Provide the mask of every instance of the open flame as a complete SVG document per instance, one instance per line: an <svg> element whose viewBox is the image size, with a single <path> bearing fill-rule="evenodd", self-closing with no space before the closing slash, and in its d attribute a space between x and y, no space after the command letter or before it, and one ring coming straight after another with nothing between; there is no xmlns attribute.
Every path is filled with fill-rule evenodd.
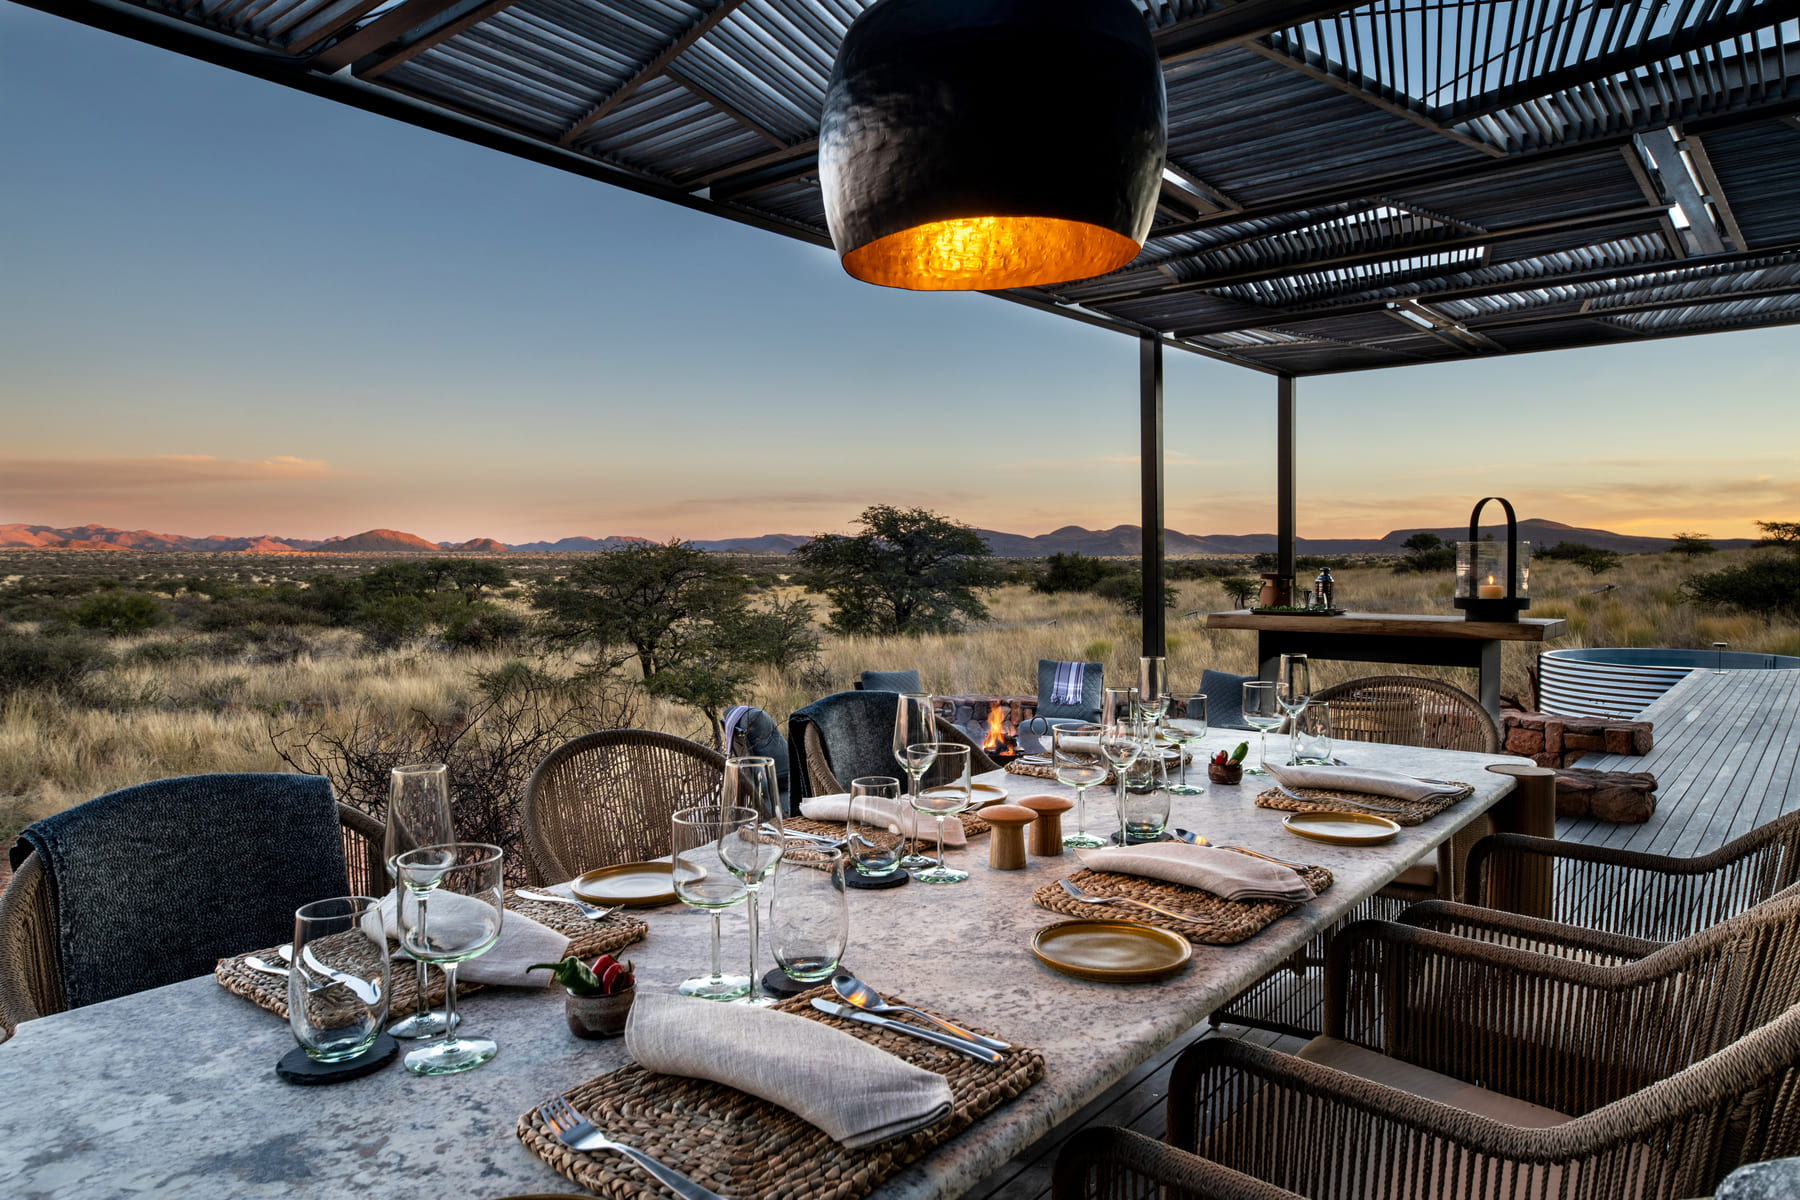
<svg viewBox="0 0 1800 1200"><path fill-rule="evenodd" d="M1001 705L995 704L989 708L988 726L986 735L981 745L982 751L1005 750L1008 740L1004 726L1004 711Z"/></svg>

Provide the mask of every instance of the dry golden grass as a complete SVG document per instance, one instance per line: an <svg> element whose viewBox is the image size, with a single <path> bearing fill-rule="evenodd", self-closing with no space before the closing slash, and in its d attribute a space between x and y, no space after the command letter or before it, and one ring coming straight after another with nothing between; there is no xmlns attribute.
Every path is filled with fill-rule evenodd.
<svg viewBox="0 0 1800 1200"><path fill-rule="evenodd" d="M104 673L97 688L115 701L97 707L43 694L17 694L0 707L0 833L105 791L151 779L198 772L278 770L282 765L268 739L268 722L292 714L338 721L358 712L404 720L416 711L438 721L467 706L475 696L474 674L503 664L504 654L443 653L422 645L368 653L357 634L335 631L307 635L308 650L289 662L262 663L188 658L159 664L130 659L129 649L158 636L114 643L124 662ZM1140 623L1089 595L1045 596L1011 585L992 594L990 621L962 633L914 638L826 637L819 666L798 677L763 671L748 698L782 722L793 708L844 687L863 669L920 669L927 687L938 694L1031 694L1038 658L1103 661L1109 681L1135 679ZM1699 612L1680 602L1679 582L1697 568L1667 556L1638 556L1598 580L1571 564L1543 564L1533 570L1533 616L1564 617L1571 629L1557 647L1605 645L1696 647L1727 640L1736 649L1800 655L1800 621ZM1205 629L1198 614L1230 606L1214 580L1179 583L1180 606L1169 617L1170 678L1178 685L1196 686L1205 667L1248 675L1254 668L1254 635ZM1341 602L1357 611L1452 613L1449 579L1406 575L1370 568L1338 572ZM691 709L648 699L639 708L643 725L705 739L705 721ZM1513 645L1505 653L1503 693L1529 699L1533 646ZM1317 669L1319 686L1387 668L1322 662ZM1393 669L1441 675L1473 691L1473 671ZM1737 561L1739 552L1715 555L1709 568Z"/></svg>

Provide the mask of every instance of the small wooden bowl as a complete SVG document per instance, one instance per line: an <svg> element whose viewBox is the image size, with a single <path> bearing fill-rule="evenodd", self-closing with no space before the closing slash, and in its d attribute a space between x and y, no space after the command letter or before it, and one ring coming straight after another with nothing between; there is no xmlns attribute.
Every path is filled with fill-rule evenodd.
<svg viewBox="0 0 1800 1200"><path fill-rule="evenodd" d="M1017 806L1035 811L1037 818L1029 830L1029 853L1036 856L1061 856L1064 851L1061 828L1061 813L1073 807L1073 801L1066 797L1044 794L1022 797Z"/></svg>
<svg viewBox="0 0 1800 1200"><path fill-rule="evenodd" d="M1223 765L1208 763L1208 776L1212 782L1220 784L1233 785L1241 783L1243 777L1244 769L1241 764L1229 764Z"/></svg>
<svg viewBox="0 0 1800 1200"><path fill-rule="evenodd" d="M1017 805L1006 804L991 806L980 811L981 817L992 825L990 837L990 868L997 870L1022 870L1026 864L1024 827L1034 821L1037 815L1032 809Z"/></svg>

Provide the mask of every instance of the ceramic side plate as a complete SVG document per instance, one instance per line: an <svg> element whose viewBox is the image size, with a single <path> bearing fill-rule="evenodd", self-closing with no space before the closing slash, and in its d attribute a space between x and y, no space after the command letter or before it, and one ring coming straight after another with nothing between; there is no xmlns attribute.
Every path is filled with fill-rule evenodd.
<svg viewBox="0 0 1800 1200"><path fill-rule="evenodd" d="M1192 955L1192 946L1181 934L1134 922L1113 920L1073 919L1042 927L1033 937L1031 947L1034 955L1052 969L1085 980L1120 983L1147 982L1170 977L1185 968Z"/></svg>
<svg viewBox="0 0 1800 1200"><path fill-rule="evenodd" d="M589 903L603 906L620 905L633 908L654 907L675 902L677 898L673 886L672 864L666 862L622 863L585 872L571 883L571 891L576 897Z"/></svg>
<svg viewBox="0 0 1800 1200"><path fill-rule="evenodd" d="M1401 826L1386 818L1369 814L1349 812L1295 812L1283 819L1283 826L1291 832L1308 839L1338 845L1373 845L1387 842L1399 834Z"/></svg>

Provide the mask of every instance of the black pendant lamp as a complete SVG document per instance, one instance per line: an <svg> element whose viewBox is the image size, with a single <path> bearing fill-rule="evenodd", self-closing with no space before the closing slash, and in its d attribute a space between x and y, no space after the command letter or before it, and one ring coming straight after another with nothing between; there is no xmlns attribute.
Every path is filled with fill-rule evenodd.
<svg viewBox="0 0 1800 1200"><path fill-rule="evenodd" d="M820 171L832 239L849 274L868 283L920 290L998 289L1057 283L1103 274L1135 259L1150 228L1166 158L1166 103L1161 67L1144 14L1131 0L881 0L858 17L846 34L832 71L820 130Z"/></svg>

